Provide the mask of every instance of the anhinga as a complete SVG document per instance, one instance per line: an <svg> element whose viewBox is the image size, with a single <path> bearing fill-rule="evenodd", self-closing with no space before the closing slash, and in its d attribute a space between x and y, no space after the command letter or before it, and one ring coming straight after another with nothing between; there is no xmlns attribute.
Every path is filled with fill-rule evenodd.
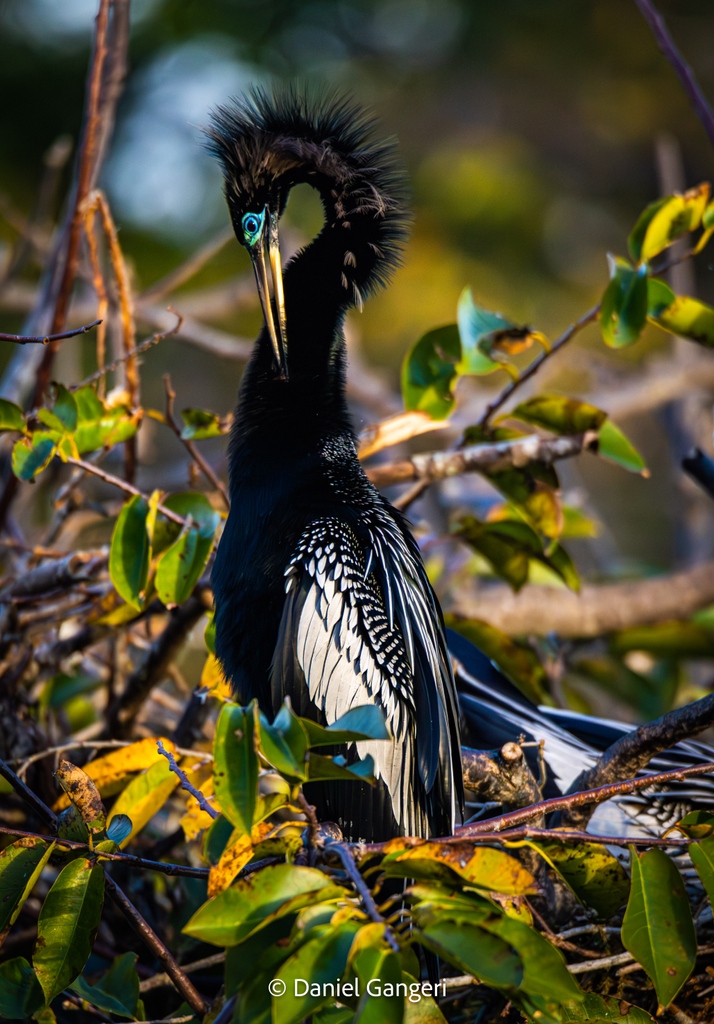
<svg viewBox="0 0 714 1024"><path fill-rule="evenodd" d="M400 835L449 835L462 814L463 798L457 695L446 647L442 616L416 544L403 518L369 483L360 465L345 395L345 346L342 328L346 312L386 281L398 261L407 216L403 176L395 164L393 144L375 140L373 123L343 99L311 99L292 90L275 96L257 89L244 101L217 109L208 135L225 173L225 193L236 235L251 257L265 321L244 376L229 446L231 509L217 554L213 577L217 654L241 702L257 697L260 708L273 717L288 695L297 713L330 724L355 705L375 704L383 710L392 740L359 742L347 757L373 755L377 787L361 783L318 783L310 795L321 817L337 821L348 839L378 840ZM282 269L278 225L292 187L305 181L314 187L322 200L325 222L317 237Z"/></svg>

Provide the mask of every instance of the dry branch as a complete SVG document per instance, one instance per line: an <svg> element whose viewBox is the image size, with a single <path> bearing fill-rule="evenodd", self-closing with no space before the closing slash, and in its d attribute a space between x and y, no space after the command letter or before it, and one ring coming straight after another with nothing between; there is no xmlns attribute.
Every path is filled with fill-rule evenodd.
<svg viewBox="0 0 714 1024"><path fill-rule="evenodd" d="M521 468L533 462L551 463L557 460L574 456L585 450L597 451L598 437L595 430L575 435L550 438L545 438L535 435L508 441L479 444L456 450L419 454L400 461L367 469L367 476L378 487L415 481L430 483L464 473L481 471L498 472L508 468Z"/></svg>
<svg viewBox="0 0 714 1024"><path fill-rule="evenodd" d="M22 345L31 344L38 344L42 345L67 339L86 333L95 327L103 323L103 319L98 319L93 322L74 329L55 334L41 336L43 335L20 335L0 333L0 340Z"/></svg>
<svg viewBox="0 0 714 1024"><path fill-rule="evenodd" d="M714 601L714 562L707 562L690 570L638 581L597 585L585 585L579 594L560 588L529 586L517 593L502 585L485 588L476 595L460 595L454 599L452 610L456 614L468 619L481 619L512 636L534 634L544 636L553 631L563 637L592 638L621 629L672 619L685 618Z"/></svg>
<svg viewBox="0 0 714 1024"><path fill-rule="evenodd" d="M714 693L671 712L650 723L645 724L627 733L610 746L601 756L593 767L581 773L569 788L568 794L591 789L633 776L647 765L653 757L672 746L679 741L700 732L714 724ZM575 807L562 814L563 825L584 829L593 811L591 807Z"/></svg>
<svg viewBox="0 0 714 1024"><path fill-rule="evenodd" d="M483 801L491 801L513 807L523 807L537 802L543 797L540 789L528 765L521 746L517 743L507 742L498 752L473 750L467 747L462 747L462 765L464 784L468 789L475 790Z"/></svg>

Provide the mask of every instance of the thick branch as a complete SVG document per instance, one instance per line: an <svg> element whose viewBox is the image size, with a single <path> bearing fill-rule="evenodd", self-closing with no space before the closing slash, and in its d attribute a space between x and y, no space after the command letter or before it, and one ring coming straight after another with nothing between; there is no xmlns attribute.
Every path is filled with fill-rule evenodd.
<svg viewBox="0 0 714 1024"><path fill-rule="evenodd" d="M513 807L527 806L541 800L542 794L531 772L520 744L508 741L498 752L473 750L467 747L462 747L462 764L464 784L468 789L475 790L482 801L493 801Z"/></svg>
<svg viewBox="0 0 714 1024"><path fill-rule="evenodd" d="M671 619L684 618L714 601L714 562L707 562L690 570L639 581L585 586L579 594L560 588L529 586L516 594L505 586L488 587L476 596L461 595L456 598L452 610L464 618L482 619L510 635L545 635L553 631L563 637L597 637L616 630Z"/></svg>
<svg viewBox="0 0 714 1024"><path fill-rule="evenodd" d="M467 472L482 471L499 472L508 468L521 468L533 462L543 462L549 464L557 460L578 455L584 450L597 451L598 438L595 430L578 435L544 438L534 434L524 438L494 443L477 444L457 450L433 452L415 455L408 459L368 469L367 474L370 480L379 487L419 480L429 483Z"/></svg>
<svg viewBox="0 0 714 1024"><path fill-rule="evenodd" d="M20 598L32 597L72 586L80 582L88 580L97 569L105 565L108 557L108 550L104 548L96 550L80 551L61 558L48 561L17 578L0 594L0 603Z"/></svg>
<svg viewBox="0 0 714 1024"><path fill-rule="evenodd" d="M670 712L656 720L632 730L613 743L601 756L593 767L581 773L568 789L569 794L598 787L633 776L647 765L653 757L680 741L709 727L714 723L714 693L702 699ZM591 815L593 807L569 809L562 817L563 825L584 829Z"/></svg>

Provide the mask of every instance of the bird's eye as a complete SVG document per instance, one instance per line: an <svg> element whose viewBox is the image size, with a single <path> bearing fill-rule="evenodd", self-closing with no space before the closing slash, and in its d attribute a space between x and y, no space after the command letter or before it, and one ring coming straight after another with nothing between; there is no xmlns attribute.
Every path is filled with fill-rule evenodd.
<svg viewBox="0 0 714 1024"><path fill-rule="evenodd" d="M242 219L242 226L245 239L247 244L253 244L260 233L263 222L263 214L247 213Z"/></svg>

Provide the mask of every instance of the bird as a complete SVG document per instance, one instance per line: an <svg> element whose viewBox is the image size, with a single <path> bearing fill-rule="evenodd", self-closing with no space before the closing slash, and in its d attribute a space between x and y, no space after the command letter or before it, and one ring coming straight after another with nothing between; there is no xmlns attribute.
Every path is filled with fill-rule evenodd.
<svg viewBox="0 0 714 1024"><path fill-rule="evenodd" d="M287 697L296 713L328 726L352 708L371 703L382 710L390 739L360 741L341 751L350 761L372 755L376 783L331 781L305 787L319 819L336 821L347 840L380 842L398 836L450 836L464 813L458 699L446 643L442 613L406 519L369 482L357 457L356 437L346 399L345 314L387 283L400 260L409 218L406 184L393 141L382 137L374 119L346 97L291 88L274 91L259 88L214 110L207 133L209 149L222 165L225 195L235 235L250 255L264 320L242 380L228 448L230 511L218 546L213 571L216 654L237 698L244 704L255 698L266 716L275 716ZM279 225L291 188L303 182L313 187L321 199L325 220L317 235L282 268Z"/></svg>

